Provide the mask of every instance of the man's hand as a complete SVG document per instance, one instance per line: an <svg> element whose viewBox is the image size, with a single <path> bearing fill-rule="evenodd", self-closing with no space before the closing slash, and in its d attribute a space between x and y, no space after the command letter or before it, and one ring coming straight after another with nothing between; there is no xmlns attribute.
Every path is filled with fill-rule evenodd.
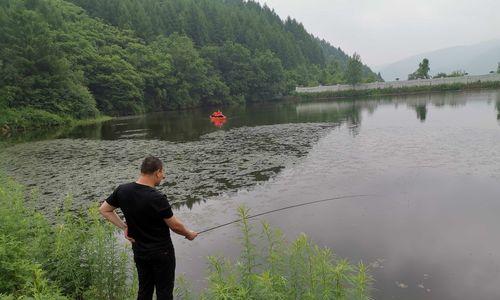
<svg viewBox="0 0 500 300"><path fill-rule="evenodd" d="M135 243L135 240L131 237L128 235L128 227L125 227L124 231L124 235L126 239L130 241L131 243Z"/></svg>
<svg viewBox="0 0 500 300"><path fill-rule="evenodd" d="M198 235L198 233L194 231L190 230L189 230L188 234L184 237L187 237L185 238L191 241L195 239Z"/></svg>
<svg viewBox="0 0 500 300"><path fill-rule="evenodd" d="M178 234L183 236L187 239L191 241L195 239L197 237L198 233L188 229L187 228L182 222L182 221L175 216L173 216L169 218L165 218L164 221L171 230Z"/></svg>

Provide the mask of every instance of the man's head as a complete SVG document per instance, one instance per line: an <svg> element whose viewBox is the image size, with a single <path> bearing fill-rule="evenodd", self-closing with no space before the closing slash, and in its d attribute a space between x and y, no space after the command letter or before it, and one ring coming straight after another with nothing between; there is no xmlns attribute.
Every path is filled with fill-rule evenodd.
<svg viewBox="0 0 500 300"><path fill-rule="evenodd" d="M155 186L159 185L164 178L165 178L164 174L163 165L162 161L159 158L149 155L143 161L141 165L141 174L149 178L153 181Z"/></svg>

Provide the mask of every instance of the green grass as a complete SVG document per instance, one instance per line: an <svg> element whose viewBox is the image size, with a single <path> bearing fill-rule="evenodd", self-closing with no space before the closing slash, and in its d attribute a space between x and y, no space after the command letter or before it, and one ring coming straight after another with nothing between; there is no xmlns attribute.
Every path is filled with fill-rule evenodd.
<svg viewBox="0 0 500 300"><path fill-rule="evenodd" d="M494 81L496 82L475 82L467 84L462 83L446 84L430 86L429 85L412 87L394 88L359 90L333 91L328 91L316 93L293 93L291 97L296 97L302 100L325 99L361 97L374 97L394 95L416 94L421 93L445 91L453 91L479 89L500 88L500 82Z"/></svg>
<svg viewBox="0 0 500 300"><path fill-rule="evenodd" d="M52 222L32 208L39 197L34 193L28 193L26 188L0 173L0 299L135 299L137 291L137 279L129 244L117 238L118 231L98 215L97 204L85 212L71 212L71 198L67 198L65 205ZM362 300L369 299L372 279L365 265L361 263L354 265L334 255L330 249L317 246L303 234L290 243L285 240L282 234L265 223L260 234L248 223L248 210L240 207L241 225L241 257L236 263L221 257L209 257L208 287L198 295L192 291L184 278L177 279L176 295L178 299L357 299Z"/></svg>

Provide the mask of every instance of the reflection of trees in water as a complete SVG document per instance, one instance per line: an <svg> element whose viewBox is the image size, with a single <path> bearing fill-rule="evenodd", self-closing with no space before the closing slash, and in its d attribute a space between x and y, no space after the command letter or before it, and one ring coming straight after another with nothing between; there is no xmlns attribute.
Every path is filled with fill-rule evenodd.
<svg viewBox="0 0 500 300"><path fill-rule="evenodd" d="M496 104L497 114L497 120L499 120L500 122L500 100L497 100Z"/></svg>
<svg viewBox="0 0 500 300"><path fill-rule="evenodd" d="M441 93L422 94L414 95L410 95L396 96L391 99L395 103L407 104L409 106L414 107L420 104L431 104L436 107L442 107L446 106L451 107L458 107L466 105L467 102L471 100L470 95L464 93L450 92L445 92Z"/></svg>
<svg viewBox="0 0 500 300"><path fill-rule="evenodd" d="M299 104L295 108L300 121L323 122L331 122L340 124L345 123L353 136L359 134L359 129L361 122L361 112L366 109L369 113L373 113L378 105L380 104L380 101L370 101L366 100L358 101L337 101L333 102L322 102Z"/></svg>
<svg viewBox="0 0 500 300"><path fill-rule="evenodd" d="M500 91L461 92L449 92L426 94L395 96L354 100L350 99L344 100L311 101L299 103L291 101L286 101L263 104L250 104L225 108L224 112L228 117L228 122L223 129L227 129L244 126L258 126L288 123L332 123L338 125L345 123L353 135L358 135L360 128L361 121L363 111L371 114L381 105L404 105L416 111L418 119L424 122L427 116L427 106L431 105L433 109L444 106L453 107L464 106L469 101L482 101L486 98L496 102L497 116L500 123ZM61 138L85 138L98 140L103 139L155 139L177 141L196 140L206 134L219 130L211 124L208 117L212 111L211 109L194 109L185 111L152 113L147 115L116 119L101 123L71 128L52 128L45 130L35 130L8 138L11 141L25 141ZM0 140L7 138L0 136Z"/></svg>
<svg viewBox="0 0 500 300"><path fill-rule="evenodd" d="M361 115L362 107L362 106L356 104L356 102L353 102L351 107L345 111L346 115L346 123L352 136L356 136L358 135L360 131L360 127L362 119Z"/></svg>
<svg viewBox="0 0 500 300"><path fill-rule="evenodd" d="M496 103L497 115L497 119L500 123L500 91L497 91L496 94Z"/></svg>
<svg viewBox="0 0 500 300"><path fill-rule="evenodd" d="M417 105L415 106L415 110L417 114L417 118L422 122L425 122L427 113L427 108L425 104L421 105Z"/></svg>

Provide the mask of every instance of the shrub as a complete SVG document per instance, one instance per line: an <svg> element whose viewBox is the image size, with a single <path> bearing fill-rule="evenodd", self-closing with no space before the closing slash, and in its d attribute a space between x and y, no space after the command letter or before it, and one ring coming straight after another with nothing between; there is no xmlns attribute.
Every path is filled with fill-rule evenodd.
<svg viewBox="0 0 500 300"><path fill-rule="evenodd" d="M53 113L38 109L31 108L11 109L0 109L0 127L6 127L13 131L20 130L58 126L63 125L69 125L73 119L69 117L57 115Z"/></svg>
<svg viewBox="0 0 500 300"><path fill-rule="evenodd" d="M56 217L55 224L50 224L46 217L29 208L25 202L33 201L26 195L23 187L0 174L0 292L6 298L8 294L17 299L20 295L42 299L64 299L63 294L73 299L133 299L136 295L136 277L128 275L134 272L126 244L122 244L116 236L116 230L99 216L96 207L90 209L86 215L70 212L71 198L67 199L63 210Z"/></svg>

